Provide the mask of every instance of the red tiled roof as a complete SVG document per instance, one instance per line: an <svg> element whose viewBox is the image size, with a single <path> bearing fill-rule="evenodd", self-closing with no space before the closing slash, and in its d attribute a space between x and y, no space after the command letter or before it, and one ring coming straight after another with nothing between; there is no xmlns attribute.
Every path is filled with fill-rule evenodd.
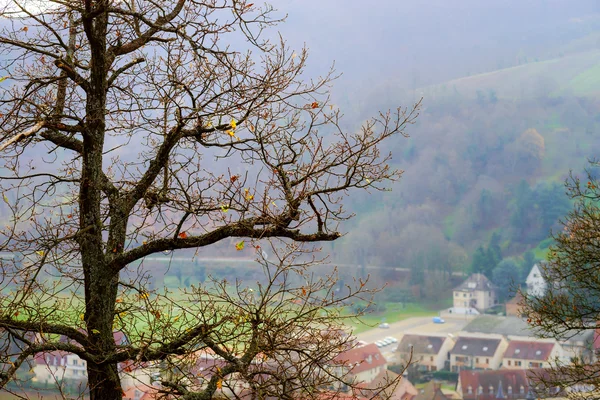
<svg viewBox="0 0 600 400"><path fill-rule="evenodd" d="M492 371L484 371L462 370L459 376L460 384L464 400L495 400L499 385L502 384L504 396L508 399L523 399L529 390L528 375L528 371L520 369L503 369ZM489 387L493 387L493 394L489 393ZM483 390L481 394L477 391L480 386ZM472 390L469 394L469 386Z"/></svg>
<svg viewBox="0 0 600 400"><path fill-rule="evenodd" d="M408 334L403 337L398 346L398 352L410 352L412 347L413 353L428 354L438 354L446 338L444 337L417 335L410 335Z"/></svg>
<svg viewBox="0 0 600 400"><path fill-rule="evenodd" d="M489 338L479 338L460 336L450 353L453 355L484 356L492 357L495 354L498 347L501 342L501 339Z"/></svg>
<svg viewBox="0 0 600 400"><path fill-rule="evenodd" d="M470 292L477 291L485 291L492 290L496 288L485 275L478 273L473 274L466 280L460 285L453 290L458 291L466 291Z"/></svg>
<svg viewBox="0 0 600 400"><path fill-rule="evenodd" d="M524 299L521 293L520 292L516 292L518 293L511 299L506 303L508 304L521 304Z"/></svg>
<svg viewBox="0 0 600 400"><path fill-rule="evenodd" d="M65 361L63 359L67 356L73 353L68 352L56 350L56 351L47 352L39 353L35 354L34 359L36 364L41 365L65 365Z"/></svg>
<svg viewBox="0 0 600 400"><path fill-rule="evenodd" d="M159 395L157 388L150 386L142 386L138 387L134 386L123 392L123 400L150 400L157 399ZM138 396L136 398L136 391L138 392Z"/></svg>
<svg viewBox="0 0 600 400"><path fill-rule="evenodd" d="M335 358L335 362L350 368L351 373L357 374L367 370L379 367L386 365L387 362L376 345L372 343L367 345L350 349L340 354Z"/></svg>
<svg viewBox="0 0 600 400"><path fill-rule="evenodd" d="M534 360L547 361L549 358L555 345L554 343L546 342L522 341L518 340L514 340L510 342L504 356L505 358L509 358L527 360Z"/></svg>

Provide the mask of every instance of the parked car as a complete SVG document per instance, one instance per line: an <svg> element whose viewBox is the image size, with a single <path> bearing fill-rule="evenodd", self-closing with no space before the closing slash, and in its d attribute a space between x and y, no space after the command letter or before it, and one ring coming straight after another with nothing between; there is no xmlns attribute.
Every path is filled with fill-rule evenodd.
<svg viewBox="0 0 600 400"><path fill-rule="evenodd" d="M390 327L391 326L387 323L381 323L379 326L379 328L385 329L389 329Z"/></svg>
<svg viewBox="0 0 600 400"><path fill-rule="evenodd" d="M385 345L380 341L376 341L375 343L378 348L382 347Z"/></svg>
<svg viewBox="0 0 600 400"><path fill-rule="evenodd" d="M436 323L441 324L445 323L445 320L443 318L439 317L433 317L433 322Z"/></svg>

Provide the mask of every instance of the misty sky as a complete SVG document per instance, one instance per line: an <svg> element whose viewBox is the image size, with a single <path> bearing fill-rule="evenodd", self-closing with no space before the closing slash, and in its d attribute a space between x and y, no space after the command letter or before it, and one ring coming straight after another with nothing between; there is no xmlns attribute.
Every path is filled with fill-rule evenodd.
<svg viewBox="0 0 600 400"><path fill-rule="evenodd" d="M405 87L419 87L467 75L490 71L514 65L520 55L525 54L542 59L551 58L557 46L587 35L599 27L600 2L593 0L485 0L427 0L419 1L397 0L379 0L375 2L352 0L279 0L273 4L282 12L288 14L288 20L278 28L294 48L306 43L312 55L310 64L312 71L323 71L334 59L338 70L344 73L342 84L361 82L375 84L383 79L391 79L400 83Z"/></svg>

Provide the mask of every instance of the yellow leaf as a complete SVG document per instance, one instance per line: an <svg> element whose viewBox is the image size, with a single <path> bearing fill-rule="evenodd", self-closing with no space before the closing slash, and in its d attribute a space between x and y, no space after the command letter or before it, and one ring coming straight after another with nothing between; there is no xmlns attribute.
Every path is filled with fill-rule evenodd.
<svg viewBox="0 0 600 400"><path fill-rule="evenodd" d="M175 322L181 317L177 316L176 316L173 318L173 322Z"/></svg>
<svg viewBox="0 0 600 400"><path fill-rule="evenodd" d="M218 380L216 385L217 389L222 389L222 380L220 379Z"/></svg>
<svg viewBox="0 0 600 400"><path fill-rule="evenodd" d="M228 133L231 137L235 137L236 136L234 131L232 130L227 130L226 133Z"/></svg>
<svg viewBox="0 0 600 400"><path fill-rule="evenodd" d="M236 121L234 121L236 120L232 118L230 124L230 125L233 130L236 129L237 125Z"/></svg>
<svg viewBox="0 0 600 400"><path fill-rule="evenodd" d="M40 256L41 257L43 257L45 253L43 252L45 251L40 250L35 252L37 253L36 254Z"/></svg>
<svg viewBox="0 0 600 400"><path fill-rule="evenodd" d="M5 76L0 78L0 82L2 82L8 79L9 77L10 76Z"/></svg>
<svg viewBox="0 0 600 400"><path fill-rule="evenodd" d="M125 312L121 312L117 315L119 315L119 317L122 317L126 316L127 313Z"/></svg>
<svg viewBox="0 0 600 400"><path fill-rule="evenodd" d="M229 211L229 207L224 205L221 205L221 210L223 213L227 213Z"/></svg>
<svg viewBox="0 0 600 400"><path fill-rule="evenodd" d="M369 185L371 183L370 179L366 178L366 181Z"/></svg>
<svg viewBox="0 0 600 400"><path fill-rule="evenodd" d="M117 298L116 301L116 303L121 303L124 301L120 298Z"/></svg>
<svg viewBox="0 0 600 400"><path fill-rule="evenodd" d="M273 206L277 207L276 203L273 201L272 204Z"/></svg>
<svg viewBox="0 0 600 400"><path fill-rule="evenodd" d="M9 204L9 200L5 193L3 193L3 199L5 203Z"/></svg>
<svg viewBox="0 0 600 400"><path fill-rule="evenodd" d="M142 299L147 299L149 298L149 294L146 292L142 292L141 294L140 292L139 298Z"/></svg>
<svg viewBox="0 0 600 400"><path fill-rule="evenodd" d="M253 194L252 196L249 192L249 189L246 188L245 191L245 198L246 200L251 201L253 198Z"/></svg>
<svg viewBox="0 0 600 400"><path fill-rule="evenodd" d="M237 251L240 251L244 249L245 243L243 240L239 242L235 245Z"/></svg>
<svg viewBox="0 0 600 400"><path fill-rule="evenodd" d="M95 334L100 334L100 331L96 329L92 329L92 333Z"/></svg>
<svg viewBox="0 0 600 400"><path fill-rule="evenodd" d="M80 313L80 320L83 321L84 321L85 317L86 316L82 313L81 315Z"/></svg>

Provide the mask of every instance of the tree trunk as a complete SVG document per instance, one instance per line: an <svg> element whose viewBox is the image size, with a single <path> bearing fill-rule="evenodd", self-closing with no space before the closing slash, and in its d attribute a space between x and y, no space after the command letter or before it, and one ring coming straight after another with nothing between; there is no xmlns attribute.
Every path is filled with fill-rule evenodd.
<svg viewBox="0 0 600 400"><path fill-rule="evenodd" d="M101 212L102 192L102 179L103 148L106 130L106 98L108 69L107 64L106 36L107 18L106 12L102 12L91 21L87 21L86 33L90 42L91 53L89 87L86 104L86 118L83 138L82 171L79 202L80 212L80 228L83 232L79 238L84 276L86 310L84 315L92 353L97 355L100 360L115 352L116 347L113 335L113 329L119 274L108 267L108 255L122 251L122 244L111 243L114 249L104 248L103 225ZM116 364L95 364L91 362L87 365L88 373L88 383L91 400L122 400L122 390ZM103 1L98 7L107 7L107 2Z"/></svg>

